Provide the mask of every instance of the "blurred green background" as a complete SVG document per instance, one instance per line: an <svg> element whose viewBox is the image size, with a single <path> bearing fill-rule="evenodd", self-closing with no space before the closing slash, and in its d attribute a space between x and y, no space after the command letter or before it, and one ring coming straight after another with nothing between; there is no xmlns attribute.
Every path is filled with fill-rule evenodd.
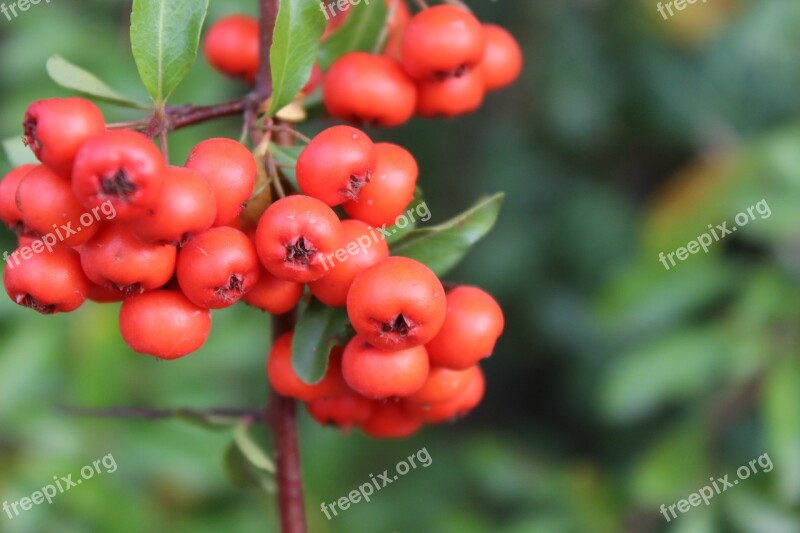
<svg viewBox="0 0 800 533"><path fill-rule="evenodd" d="M800 2L781 0L697 2L665 22L651 0L474 1L469 3L482 19L507 26L522 42L528 63L516 87L490 96L480 113L453 121L416 121L398 130L369 132L408 147L421 162L421 183L436 223L460 212L484 194L505 190L508 198L497 227L448 278L485 287L502 302L508 325L494 356L484 364L489 384L485 401L470 417L455 424L426 428L410 440L387 442L319 427L302 412L300 426L309 525L312 532L775 532L800 532L800 146ZM131 352L119 338L116 306L86 305L76 313L42 318L2 298L0 307L0 500L17 500L111 452L119 467L12 520L0 513L0 532L276 531L276 509L271 496L231 485L222 462L232 430L209 431L182 421L157 422L66 417L55 405L176 407L261 406L267 398L263 366L270 336L267 317L247 307L215 312L212 336L199 354L168 364ZM34 99L67 94L47 78L43 63L56 52L132 96L146 99L130 53L127 32L130 2L104 0L60 1L33 7L10 22L0 15L0 137L18 136L25 107ZM434 461L328 521L318 509L425 446ZM670 252L763 199L773 212L667 272L658 261L659 252ZM667 524L658 507L674 503L766 452L775 466ZM241 95L247 88L217 76L201 58L171 101L211 103ZM172 163L182 163L191 146L205 137L239 135L237 118L176 132L171 138ZM255 0L211 0L210 22L235 11L255 14ZM141 114L103 106L110 121L142 118ZM13 235L2 232L3 250L14 249ZM314 121L300 128L310 134L326 124Z"/></svg>

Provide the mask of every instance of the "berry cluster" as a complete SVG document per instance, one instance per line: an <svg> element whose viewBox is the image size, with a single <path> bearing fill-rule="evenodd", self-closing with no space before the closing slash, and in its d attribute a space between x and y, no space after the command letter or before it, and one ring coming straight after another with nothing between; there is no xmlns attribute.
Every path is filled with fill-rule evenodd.
<svg viewBox="0 0 800 533"><path fill-rule="evenodd" d="M437 5L424 10L412 17L403 1L387 1L392 16L388 23L389 39L382 55L354 51L338 58L324 74L317 68L303 92L310 93L322 82L324 103L329 115L359 124L390 127L403 124L415 114L425 117L445 116L452 117L473 112L480 107L486 93L508 86L520 75L523 61L521 49L512 34L497 25L483 24L467 10L448 5ZM258 63L258 23L246 16L234 15L215 23L205 42L206 56L211 64L225 74L253 82ZM329 22L328 33L335 31L350 11L339 13Z"/></svg>
<svg viewBox="0 0 800 533"><path fill-rule="evenodd" d="M267 360L267 376L277 393L302 400L315 420L343 428L358 427L374 437L406 437L426 423L437 423L466 414L481 401L486 386L479 362L491 354L505 324L499 304L483 290L465 285L446 289L433 270L412 258L393 256L379 228L393 225L413 202L419 171L415 158L399 145L375 142L361 130L345 125L328 128L308 141L295 163L296 189L285 195L278 175L271 173L279 199L269 204L270 187L255 187L273 162L263 141L256 150L259 160L241 143L220 137L202 141L193 148L183 166L172 166L147 134L106 125L98 106L81 98L54 98L31 103L24 117L24 140L40 163L14 168L0 183L0 219L17 232L19 247L7 258L3 280L11 300L44 314L74 311L88 299L102 303L118 302L121 337L133 350L162 359L177 359L200 349L211 331L211 311L242 302L276 315L292 312L304 298L346 310L349 325L328 358L327 374L317 383L305 383L292 365L293 331L277 338ZM475 109L486 91L509 84L519 73L522 63L518 45L503 29L481 24L468 11L450 6L431 7L412 17L403 1L388 0L392 15L385 55L353 53L342 56L323 77L318 68L305 90L324 83L324 99L331 115L386 126L401 124L413 114L451 116ZM204 40L209 62L224 72L253 83L258 66L258 23L244 16L232 16L215 23ZM343 20L343 14L329 25L330 32Z"/></svg>

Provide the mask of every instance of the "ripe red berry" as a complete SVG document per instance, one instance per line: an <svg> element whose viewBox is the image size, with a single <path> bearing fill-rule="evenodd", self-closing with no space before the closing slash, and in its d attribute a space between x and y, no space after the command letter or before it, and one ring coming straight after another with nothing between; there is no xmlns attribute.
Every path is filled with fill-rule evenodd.
<svg viewBox="0 0 800 533"><path fill-rule="evenodd" d="M382 234L368 225L358 220L346 220L341 222L342 232L342 241L336 255L329 262L326 258L325 264L329 267L328 274L321 279L309 284L312 294L323 303L332 307L345 307L347 300L347 294L352 283L358 274L367 268L380 262L389 256L389 248Z"/></svg>
<svg viewBox="0 0 800 533"><path fill-rule="evenodd" d="M47 239L54 243L61 242L68 246L77 246L89 240L99 230L101 217L100 209L96 208L95 214L86 211L75 196L69 183L46 166L39 165L28 173L20 182L16 194L17 204L23 215L23 221L26 228L40 235L49 235Z"/></svg>
<svg viewBox="0 0 800 533"><path fill-rule="evenodd" d="M373 402L347 388L344 392L330 397L311 401L306 404L309 414L319 423L323 425L334 425L341 429L346 430L354 426L360 426L369 419L373 409Z"/></svg>
<svg viewBox="0 0 800 533"><path fill-rule="evenodd" d="M209 229L191 238L182 248L178 256L176 272L179 285L189 300L198 306L217 309L227 307L235 303L257 283L261 268L255 247L248 237L242 232L230 227L223 226Z"/></svg>
<svg viewBox="0 0 800 533"><path fill-rule="evenodd" d="M18 304L32 309L44 314L72 311L82 305L86 298L90 283L82 271L78 253L70 248L58 245L48 250L41 240L35 240L28 246L22 246L13 252L10 257L3 256L7 259L4 271L4 286L11 300Z"/></svg>
<svg viewBox="0 0 800 533"><path fill-rule="evenodd" d="M439 332L445 317L446 303L444 290L440 281L428 267L412 259L401 257L391 257L362 272L352 283L347 299L347 310L351 323L357 332L368 342L381 349L392 350L411 348L428 342Z"/></svg>
<svg viewBox="0 0 800 533"><path fill-rule="evenodd" d="M474 112L481 106L485 95L483 76L481 69L477 68L464 73L458 76L454 76L441 80L423 82L418 85L418 95L417 112L420 116L427 117L445 116L449 118Z"/></svg>
<svg viewBox="0 0 800 533"><path fill-rule="evenodd" d="M267 374L271 385L275 391L284 396L295 398L307 402L340 394L345 390L341 375L340 365L341 347L332 349L329 359L328 369L322 380L315 384L308 384L302 381L296 373L292 365L292 354L291 349L293 333L289 332L276 339L269 354L267 362Z"/></svg>
<svg viewBox="0 0 800 533"><path fill-rule="evenodd" d="M473 371L472 367L465 370L453 370L442 367L432 367L425 383L421 389L406 399L409 402L427 405L445 403L451 401L460 396L470 383L473 377Z"/></svg>
<svg viewBox="0 0 800 533"><path fill-rule="evenodd" d="M257 171L255 158L246 147L234 140L223 138L214 138L203 141L194 147L187 158L186 167L195 171L207 180L216 198L217 208L214 226L222 226L233 222L243 209L246 202L253 194Z"/></svg>
<svg viewBox="0 0 800 533"><path fill-rule="evenodd" d="M87 299L99 303L109 303L123 301L125 298L125 292L116 288L112 288L99 285L91 282L87 294Z"/></svg>
<svg viewBox="0 0 800 533"><path fill-rule="evenodd" d="M361 188L358 199L344 203L342 207L348 215L375 227L389 226L394 224L399 216L403 214L413 198L419 170L415 159L408 151L401 147L390 143L376 143L375 147L376 153L376 162L370 181Z"/></svg>
<svg viewBox="0 0 800 533"><path fill-rule="evenodd" d="M342 360L342 373L345 381L350 388L369 399L383 399L391 397L406 397L418 391L425 383L429 370L429 359L424 347L420 346L390 352L381 350L371 345L361 335L357 335L350 340L345 349Z"/></svg>
<svg viewBox="0 0 800 533"><path fill-rule="evenodd" d="M259 60L259 25L256 19L243 15L232 15L221 19L212 25L205 38L204 45L204 53L209 63L219 71L229 76L241 78L250 83L254 82L257 73Z"/></svg>
<svg viewBox="0 0 800 533"><path fill-rule="evenodd" d="M330 206L335 206L358 198L360 189L371 179L375 163L375 150L373 142L364 132L348 126L335 126L320 133L307 145L297 160L296 171L298 184L303 193L318 199Z"/></svg>
<svg viewBox="0 0 800 533"><path fill-rule="evenodd" d="M327 73L324 84L324 103L327 110L332 116L352 121L356 123L390 127L405 123L413 116L416 105L416 87L397 61L388 57L361 52L352 52L342 56L333 64Z"/></svg>
<svg viewBox="0 0 800 533"><path fill-rule="evenodd" d="M421 80L440 79L460 74L475 67L482 60L485 44L485 39L480 22L470 13L464 9L446 5L438 5L422 11L412 18L405 32L401 50L401 58L404 68L414 79Z"/></svg>
<svg viewBox="0 0 800 533"><path fill-rule="evenodd" d="M149 242L178 244L184 242L190 237L211 227L216 215L216 199L208 182L193 170L179 167L169 167L165 170L162 190L156 204L131 225L134 234L143 241Z"/></svg>
<svg viewBox="0 0 800 533"><path fill-rule="evenodd" d="M469 375L467 384L456 397L447 402L432 404L422 404L411 402L406 402L406 408L408 412L428 423L438 423L463 417L479 405L485 393L485 379L481 369L476 365L468 370Z"/></svg>
<svg viewBox="0 0 800 533"><path fill-rule="evenodd" d="M256 231L256 245L261 262L270 273L281 279L302 283L318 280L328 273L324 263L326 256L334 253L341 242L342 236L341 223L333 210L319 200L306 196L298 195L284 198L272 204L261 217Z"/></svg>
<svg viewBox="0 0 800 533"><path fill-rule="evenodd" d="M389 401L382 402L374 402L373 410L371 416L361 427L362 431L366 434L374 438L406 438L417 432L422 426L422 421L414 414L406 408L405 402Z"/></svg>
<svg viewBox="0 0 800 533"><path fill-rule="evenodd" d="M304 285L300 283L280 279L274 276L262 267L258 282L244 295L243 299L247 305L259 308L269 313L279 315L291 311L298 303L303 295Z"/></svg>
<svg viewBox="0 0 800 533"><path fill-rule="evenodd" d="M25 142L32 150L38 159L60 175L69 179L76 154L85 141L94 136L103 132L105 128L104 118L99 108L91 102L82 98L74 97L70 98L54 98L33 102L26 111L24 121Z"/></svg>
<svg viewBox="0 0 800 533"><path fill-rule="evenodd" d="M16 194L20 181L32 170L38 166L34 164L27 164L17 167L6 174L0 183L0 218L10 229L21 229L22 221L22 213L16 203Z"/></svg>
<svg viewBox="0 0 800 533"><path fill-rule="evenodd" d="M82 268L90 280L99 285L119 289L130 295L164 286L174 274L177 252L175 245L145 243L135 237L128 225L110 224L102 227L81 249L80 255Z"/></svg>
<svg viewBox="0 0 800 533"><path fill-rule="evenodd" d="M504 328L504 317L499 304L487 293L479 288L468 286L460 286L447 292L447 314L443 325L437 335L426 345L433 364L454 369L467 369L492 353L496 343Z"/></svg>
<svg viewBox="0 0 800 533"><path fill-rule="evenodd" d="M319 87L324 83L325 75L320 66L315 63L312 68L312 70L308 81L301 91L304 95L308 95L312 93Z"/></svg>
<svg viewBox="0 0 800 533"><path fill-rule="evenodd" d="M93 209L108 201L114 206L119 221L128 221L140 217L156 204L163 182L163 176L166 165L161 153L148 137L130 130L113 130L105 132L86 141L77 153L73 169L72 181L73 189L77 197L86 209Z"/></svg>
<svg viewBox="0 0 800 533"><path fill-rule="evenodd" d="M134 351L168 360L180 358L197 350L205 343L211 329L211 316L209 310L200 308L191 303L179 290L155 290L127 298L120 308L119 323L121 334L124 340Z"/></svg>
<svg viewBox="0 0 800 533"><path fill-rule="evenodd" d="M484 24L484 34L486 38L486 47L480 67L483 75L485 88L489 91L500 89L513 83L518 77L522 69L523 61L523 56L520 46L511 33L499 26L492 24Z"/></svg>

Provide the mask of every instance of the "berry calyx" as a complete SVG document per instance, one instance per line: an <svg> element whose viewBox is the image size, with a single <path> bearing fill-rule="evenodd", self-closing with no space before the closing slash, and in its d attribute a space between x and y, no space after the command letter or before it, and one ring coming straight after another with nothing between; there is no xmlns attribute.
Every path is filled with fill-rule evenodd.
<svg viewBox="0 0 800 533"><path fill-rule="evenodd" d="M124 340L134 351L167 360L177 359L198 350L205 342L211 329L211 316L209 310L200 308L189 301L179 290L155 290L125 298L120 310L119 319L120 332Z"/></svg>
<svg viewBox="0 0 800 533"><path fill-rule="evenodd" d="M351 322L356 331L374 346L386 350L397 350L415 347L430 341L439 331L444 321L446 306L445 293L440 281L430 269L417 261L402 257L391 257L361 273L353 282L347 297L347 311Z"/></svg>

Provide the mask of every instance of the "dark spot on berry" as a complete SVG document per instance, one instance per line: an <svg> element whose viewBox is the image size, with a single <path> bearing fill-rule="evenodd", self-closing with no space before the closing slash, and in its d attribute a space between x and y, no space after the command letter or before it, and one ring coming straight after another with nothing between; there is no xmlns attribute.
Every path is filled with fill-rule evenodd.
<svg viewBox="0 0 800 533"><path fill-rule="evenodd" d="M244 292L243 277L239 274L231 274L227 286L218 287L215 291L216 296L223 301L227 303L238 301Z"/></svg>
<svg viewBox="0 0 800 533"><path fill-rule="evenodd" d="M470 69L467 65L462 64L454 69L447 71L437 71L434 76L435 80L440 82L446 80L450 78L459 78L463 76L468 73Z"/></svg>
<svg viewBox="0 0 800 533"><path fill-rule="evenodd" d="M364 185L370 182L371 178L371 174L369 171L361 175L351 175L349 179L347 187L341 190L341 194L350 200L357 200L361 189Z"/></svg>
<svg viewBox="0 0 800 533"><path fill-rule="evenodd" d="M101 193L104 196L109 196L117 198L124 202L129 201L138 188L130 179L126 171L120 168L115 172L102 177L100 181Z"/></svg>
<svg viewBox="0 0 800 533"><path fill-rule="evenodd" d="M126 298L131 296L140 294L145 292L140 283L137 282L130 285L124 286L117 286L118 290L122 291Z"/></svg>
<svg viewBox="0 0 800 533"><path fill-rule="evenodd" d="M55 305L45 305L41 303L29 294L25 294L25 295L17 298L17 302L18 304L34 310L42 314L48 315L55 313Z"/></svg>
<svg viewBox="0 0 800 533"><path fill-rule="evenodd" d="M23 143L31 149L37 156L43 147L37 135L38 122L34 117L27 115L23 123L24 131Z"/></svg>
<svg viewBox="0 0 800 533"><path fill-rule="evenodd" d="M388 323L384 323L381 325L383 334L392 333L397 334L403 337L407 336L410 330L410 326L403 315L399 314L394 320L393 322Z"/></svg>
<svg viewBox="0 0 800 533"><path fill-rule="evenodd" d="M309 263L310 259L316 252L311 243L303 237L299 237L295 243L286 246L286 261L289 262L303 265L307 265Z"/></svg>

